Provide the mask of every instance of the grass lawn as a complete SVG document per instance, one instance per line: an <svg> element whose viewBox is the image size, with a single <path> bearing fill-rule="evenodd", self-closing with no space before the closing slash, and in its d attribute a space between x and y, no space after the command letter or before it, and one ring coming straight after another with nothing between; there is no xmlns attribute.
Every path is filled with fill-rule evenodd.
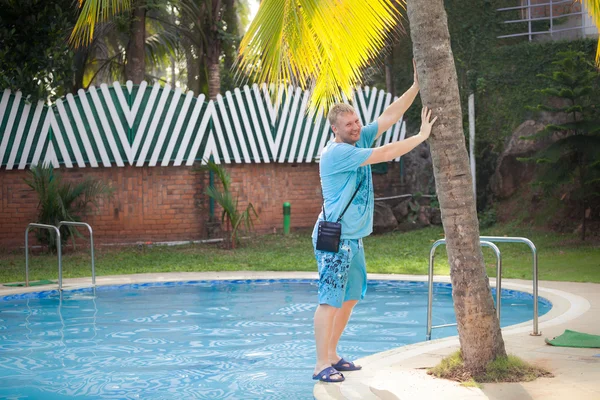
<svg viewBox="0 0 600 400"><path fill-rule="evenodd" d="M176 246L144 246L138 247L96 246L96 275L103 275L162 272L234 271L239 270L264 271L316 271L316 264L313 257L310 231L285 236L277 235L260 236L243 241L242 246L234 251L224 250L215 245L195 244ZM546 280L585 282L600 282L600 245L596 242L582 243L573 235L564 235L507 226L496 226L482 231L482 235L509 236L523 236L532 240L538 248L539 266L539 279ZM407 233L392 233L365 238L365 247L369 273L427 274L429 249L432 243L443 236L442 227L432 227ZM503 259L503 277L508 278L531 279L531 250L526 245L500 243ZM24 281L25 263L23 250L0 253L0 283ZM63 277L68 278L90 276L90 261L87 247L79 246L77 251L67 251L63 258ZM56 255L32 255L30 259L30 280L57 279ZM436 275L448 275L449 269L444 246L438 248L435 269ZM492 251L486 248L484 253L489 276L495 276L495 258Z"/></svg>

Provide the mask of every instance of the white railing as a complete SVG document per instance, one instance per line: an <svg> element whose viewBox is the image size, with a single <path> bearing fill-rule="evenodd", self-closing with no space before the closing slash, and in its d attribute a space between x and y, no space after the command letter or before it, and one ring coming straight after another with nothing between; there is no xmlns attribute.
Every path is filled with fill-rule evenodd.
<svg viewBox="0 0 600 400"><path fill-rule="evenodd" d="M585 7L584 3L575 2L572 0L548 0L542 3L536 3L531 0L522 0L522 6L509 7L497 9L498 12L506 12L520 10L521 18L503 21L506 24L527 24L527 30L520 30L516 33L498 36L498 38L506 38L527 36L530 41L534 40L534 36L539 35L548 35L553 39L557 33L573 31L580 31L580 37L592 37L598 35L598 29L589 15ZM549 27L547 30L535 31L533 24L538 21L549 21ZM555 12L554 8L558 5L572 5L574 8L566 12ZM555 20L560 18L567 18L569 22L566 27L560 27L560 25L556 25ZM544 10L540 10L543 6Z"/></svg>

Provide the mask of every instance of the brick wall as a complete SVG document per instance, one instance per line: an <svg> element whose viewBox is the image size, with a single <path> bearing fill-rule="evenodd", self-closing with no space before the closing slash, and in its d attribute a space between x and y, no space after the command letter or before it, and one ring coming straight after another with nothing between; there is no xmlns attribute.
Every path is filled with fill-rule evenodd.
<svg viewBox="0 0 600 400"><path fill-rule="evenodd" d="M189 167L125 167L121 168L109 168L61 169L64 180L76 182L88 177L101 178L114 188L114 198L100 202L99 208L93 208L82 218L94 228L94 238L97 243L121 243L125 242L194 240L207 238L206 222L209 212L208 198L203 194L208 180L208 174L195 171ZM312 227L321 208L321 195L317 164L271 164L230 165L226 167L232 178L232 189L239 197L239 206L244 207L251 201L260 217L254 226L258 233L281 231L283 222L282 206L285 201L290 201L292 213L291 218L292 229ZM28 223L37 221L37 197L22 180L27 176L27 171L1 170L0 175L0 248L17 248L24 245L24 232ZM406 193L406 187L400 184L399 165L391 163L387 175L374 175L376 196L385 196ZM30 240L34 241L34 235L30 235ZM218 207L215 212L220 216Z"/></svg>
<svg viewBox="0 0 600 400"><path fill-rule="evenodd" d="M186 167L126 167L114 168L60 169L65 181L79 181L87 177L101 178L114 188L114 198L100 202L99 208L91 208L83 219L93 227L95 240L99 243L120 242L193 240L207 237L205 225L209 212L209 203L204 191L209 175ZM239 195L241 208L252 202L260 218L254 225L258 232L272 232L274 228L281 229L283 221L282 203L289 200L292 204L292 227L311 227L318 212L321 199L317 165L255 164L251 165L232 165L227 167L232 179L232 190ZM29 222L35 222L37 218L37 197L22 180L28 175L26 171L4 171L0 171L0 247L13 248L23 245L25 228ZM220 216L218 207L215 212Z"/></svg>

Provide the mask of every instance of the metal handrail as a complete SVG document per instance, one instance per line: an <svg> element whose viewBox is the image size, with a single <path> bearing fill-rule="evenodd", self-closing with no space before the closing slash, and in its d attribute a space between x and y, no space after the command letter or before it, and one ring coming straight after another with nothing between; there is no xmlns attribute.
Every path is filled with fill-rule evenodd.
<svg viewBox="0 0 600 400"><path fill-rule="evenodd" d="M507 7L496 9L497 12L521 10L521 19L503 21L506 23L527 23L528 27L526 32L497 36L497 38L505 38L525 36L529 36L529 41L533 40L534 35L549 34L553 38L555 33L577 30L582 30L582 36L586 36L586 31L588 27L593 26L586 17L588 13L585 8L585 4L583 2L580 11L559 13L558 15L555 15L554 6L567 3L572 3L572 0L550 0L544 3L532 4L532 0L527 0L525 5L513 7ZM565 18L581 16L581 21L580 25L559 29L555 29L554 20L560 18L567 17ZM549 20L550 30L536 31L532 31L532 22ZM550 16L539 16L532 19L532 10L542 7L548 8Z"/></svg>
<svg viewBox="0 0 600 400"><path fill-rule="evenodd" d="M585 15L585 13L581 11L579 12L578 12L563 14L557 17L541 17L524 19L516 20L510 20L504 21L505 24L514 23L521 23L531 21L540 21L547 20L552 21L553 19L566 17L580 15ZM581 27L576 27L577 30Z"/></svg>
<svg viewBox="0 0 600 400"><path fill-rule="evenodd" d="M528 36L544 34L549 34L562 32L567 31L582 29L582 27L577 26L579 27L564 28L558 29L554 29L546 31L527 32L523 33L498 36L496 37L498 38L506 38L513 37Z"/></svg>
<svg viewBox="0 0 600 400"><path fill-rule="evenodd" d="M54 230L56 234L56 245L57 249L58 261L59 276L58 281L59 291L62 290L62 264L61 241L61 237L59 229L55 226L51 225L35 223L29 223L26 229L25 236L25 247L26 269L26 286L29 287L29 267L28 246L29 242L28 240L28 236L30 228L40 228Z"/></svg>
<svg viewBox="0 0 600 400"><path fill-rule="evenodd" d="M93 231L90 225L86 223L82 222L66 221L63 221L59 222L58 226L59 230L62 225L79 226L83 226L87 227L90 235L91 260L92 268L92 285L95 286L95 269L94 250Z"/></svg>
<svg viewBox="0 0 600 400"><path fill-rule="evenodd" d="M513 7L509 7L496 9L496 11L504 11L521 9L539 7L543 6L547 6L558 5L566 3L571 3L572 5L573 1L571 0L564 0L560 1L551 1L547 3L543 3L526 5Z"/></svg>
<svg viewBox="0 0 600 400"><path fill-rule="evenodd" d="M433 270L435 254L435 250L441 245L446 243L446 239L440 239L435 242L430 250L428 284L428 296L427 319L427 327L426 340L431 340L431 333L432 329L445 327L456 326L456 323L432 326L432 316L433 294ZM497 260L496 296L496 313L498 320L500 320L501 304L501 285L502 267L501 254L499 248L494 244L489 241L484 240L480 240L480 246L490 247L495 252Z"/></svg>
<svg viewBox="0 0 600 400"><path fill-rule="evenodd" d="M528 245L532 251L533 263L533 270L532 272L533 276L532 280L533 286L533 332L529 335L536 336L540 336L541 334L538 329L538 257L537 248L531 240L523 237L512 237L490 236L482 236L479 238L490 242L509 243L523 243Z"/></svg>

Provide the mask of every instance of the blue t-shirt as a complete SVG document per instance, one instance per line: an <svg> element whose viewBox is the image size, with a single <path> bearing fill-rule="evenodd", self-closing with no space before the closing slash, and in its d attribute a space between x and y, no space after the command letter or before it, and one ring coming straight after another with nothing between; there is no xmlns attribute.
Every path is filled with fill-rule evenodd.
<svg viewBox="0 0 600 400"><path fill-rule="evenodd" d="M377 120L361 129L361 136L355 146L349 144L330 141L322 151L320 162L320 176L324 199L326 221L335 222L351 199L358 185L362 181L360 188L341 220L342 228L341 239L359 239L372 234L374 202L371 165L361 166L369 157L373 150L371 146L376 137L378 129ZM313 239L317 238L318 222L324 220L323 211L319 216L312 235Z"/></svg>

